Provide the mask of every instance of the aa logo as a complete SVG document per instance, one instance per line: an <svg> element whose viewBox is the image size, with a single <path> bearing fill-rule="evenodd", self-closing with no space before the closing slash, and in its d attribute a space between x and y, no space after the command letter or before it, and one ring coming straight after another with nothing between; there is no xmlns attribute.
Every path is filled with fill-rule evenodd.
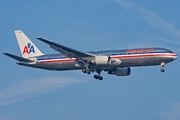
<svg viewBox="0 0 180 120"><path fill-rule="evenodd" d="M31 53L35 53L34 46L30 44L32 43L27 43L27 46L24 46L23 54L27 53L27 54Z"/></svg>

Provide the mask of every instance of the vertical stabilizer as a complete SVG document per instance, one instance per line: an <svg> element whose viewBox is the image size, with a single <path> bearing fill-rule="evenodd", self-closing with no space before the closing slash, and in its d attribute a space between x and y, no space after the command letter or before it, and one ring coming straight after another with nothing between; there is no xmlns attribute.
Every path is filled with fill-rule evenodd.
<svg viewBox="0 0 180 120"><path fill-rule="evenodd" d="M21 30L15 30L15 34L19 45L22 56L22 57L26 58L38 56L43 55L43 54L33 43Z"/></svg>

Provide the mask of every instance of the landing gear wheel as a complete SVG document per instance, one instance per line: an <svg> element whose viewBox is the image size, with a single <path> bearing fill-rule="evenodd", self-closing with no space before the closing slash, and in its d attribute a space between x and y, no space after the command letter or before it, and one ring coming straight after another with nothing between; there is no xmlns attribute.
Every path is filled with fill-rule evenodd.
<svg viewBox="0 0 180 120"><path fill-rule="evenodd" d="M163 69L161 69L161 72L165 72L165 70Z"/></svg>
<svg viewBox="0 0 180 120"><path fill-rule="evenodd" d="M94 78L99 80L103 80L103 76L102 78L100 75L102 71L102 70L97 69L97 70L94 71L97 73L98 73L98 75L94 75Z"/></svg>
<svg viewBox="0 0 180 120"><path fill-rule="evenodd" d="M98 79L99 76L95 75L94 74L94 78L97 79Z"/></svg>
<svg viewBox="0 0 180 120"><path fill-rule="evenodd" d="M94 75L95 80L96 79L103 80L103 77L96 75Z"/></svg>
<svg viewBox="0 0 180 120"><path fill-rule="evenodd" d="M98 77L99 80L103 80L103 77L99 76Z"/></svg>

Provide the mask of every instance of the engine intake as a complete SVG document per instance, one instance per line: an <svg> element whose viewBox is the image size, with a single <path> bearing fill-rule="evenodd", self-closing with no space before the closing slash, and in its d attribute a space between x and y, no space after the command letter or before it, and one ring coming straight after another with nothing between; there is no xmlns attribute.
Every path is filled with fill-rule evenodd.
<svg viewBox="0 0 180 120"><path fill-rule="evenodd" d="M130 67L122 67L124 68L117 67L119 68L114 69L116 70L108 71L108 74L110 74L118 76L126 76L130 75L131 71Z"/></svg>

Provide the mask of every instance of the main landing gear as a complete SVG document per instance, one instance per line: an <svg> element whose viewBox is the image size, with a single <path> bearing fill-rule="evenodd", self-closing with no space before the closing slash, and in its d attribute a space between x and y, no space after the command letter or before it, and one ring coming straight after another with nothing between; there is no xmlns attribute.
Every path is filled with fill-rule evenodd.
<svg viewBox="0 0 180 120"><path fill-rule="evenodd" d="M160 71L163 72L165 72L165 64L166 66L165 62L162 62L161 65L162 67Z"/></svg>
<svg viewBox="0 0 180 120"><path fill-rule="evenodd" d="M98 75L94 75L94 78L99 80L103 80L103 77L101 76L100 75L102 71L102 70L92 70L86 69L82 69L82 72L85 73L90 74L94 72L95 71L97 74L98 72Z"/></svg>
<svg viewBox="0 0 180 120"><path fill-rule="evenodd" d="M103 70L95 70L96 73L98 73L98 75L94 75L94 78L99 80L103 80L103 77L101 76L100 75L102 71Z"/></svg>
<svg viewBox="0 0 180 120"><path fill-rule="evenodd" d="M103 77L102 77L98 75L94 75L94 78L99 80L103 80Z"/></svg>

